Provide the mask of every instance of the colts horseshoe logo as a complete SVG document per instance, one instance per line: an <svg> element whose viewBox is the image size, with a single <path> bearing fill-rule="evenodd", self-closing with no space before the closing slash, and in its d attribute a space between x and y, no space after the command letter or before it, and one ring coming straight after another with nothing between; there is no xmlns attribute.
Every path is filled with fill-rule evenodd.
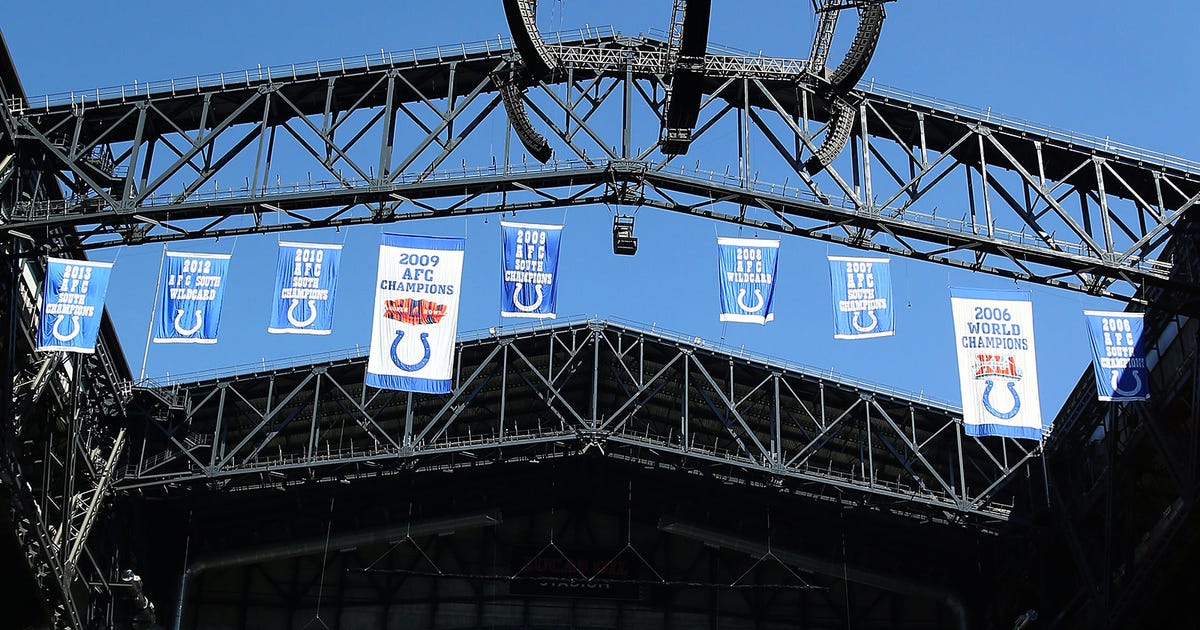
<svg viewBox="0 0 1200 630"><path fill-rule="evenodd" d="M296 328L305 328L312 324L317 317L314 300L308 300L307 303L309 311L308 319L300 320L295 316L295 312L301 301L298 299L292 299L289 308L287 309L286 316L289 322Z"/></svg>
<svg viewBox="0 0 1200 630"><path fill-rule="evenodd" d="M1111 384L1114 394L1120 396L1132 396L1137 395L1141 392L1143 385L1142 379L1136 370L1130 370L1126 372L1132 376L1136 384L1132 389L1124 389L1120 387L1119 382L1123 374L1118 370L1115 369L1111 371Z"/></svg>
<svg viewBox="0 0 1200 630"><path fill-rule="evenodd" d="M536 299L532 305L525 305L520 301L519 297L523 283L515 283L514 292L512 298L513 303L516 309L522 312L532 312L538 309L541 305L544 298L542 284L535 284Z"/></svg>
<svg viewBox="0 0 1200 630"><path fill-rule="evenodd" d="M423 355L422 359L415 363L410 364L402 361L398 355L398 348L400 343L404 336L404 330L397 330L395 338L390 347L390 357L393 363L400 369L404 371L411 372L418 371L427 365L431 357L431 347L428 339L430 334L426 332L420 333L420 338L423 348Z"/></svg>
<svg viewBox="0 0 1200 630"><path fill-rule="evenodd" d="M753 307L749 306L745 303L745 298L748 291L744 288L738 290L737 301L740 308L747 313L753 313L759 311L764 307L765 303L761 290L756 288L754 292L756 299L756 303Z"/></svg>
<svg viewBox="0 0 1200 630"><path fill-rule="evenodd" d="M76 315L71 316L72 326L70 332L66 334L60 333L59 328L62 323L66 318L66 315L59 314L51 330L52 336L60 342L66 343L74 339L82 333L80 317ZM1114 375L1114 383L1116 377Z"/></svg>
<svg viewBox="0 0 1200 630"><path fill-rule="evenodd" d="M865 333L870 332L876 329L879 323L878 318L873 310L869 310L867 311L857 311L851 320L851 324L857 332ZM869 323L865 325L859 325L859 317L865 312L869 317Z"/></svg>
<svg viewBox="0 0 1200 630"><path fill-rule="evenodd" d="M202 329L203 325L203 313L201 309L194 310L195 320L195 324L190 328L184 328L180 322L184 314L184 309L178 309L175 317L173 323L175 331L180 335L185 337L194 335Z"/></svg>
<svg viewBox="0 0 1200 630"><path fill-rule="evenodd" d="M1013 399L1013 406L1008 412L999 412L990 402L990 395L996 382L990 379L985 381L985 387L982 398L982 402L985 409L992 415L1000 419L1005 420L1013 418L1020 411L1021 402L1014 382L1010 381L1006 383L1008 389Z"/></svg>

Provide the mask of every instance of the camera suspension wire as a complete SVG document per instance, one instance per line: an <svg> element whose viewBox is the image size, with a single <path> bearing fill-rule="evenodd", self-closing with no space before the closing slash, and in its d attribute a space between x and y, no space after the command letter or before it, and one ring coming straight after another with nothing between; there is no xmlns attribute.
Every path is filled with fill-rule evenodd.
<svg viewBox="0 0 1200 630"><path fill-rule="evenodd" d="M159 296L161 289L162 273L165 262L165 258L167 251L167 246L164 244L162 248L162 253L160 259L160 265L157 274L156 286L152 303L150 319L148 326L144 351L139 375L138 384L142 383L145 379L145 373L152 336L156 309Z"/></svg>

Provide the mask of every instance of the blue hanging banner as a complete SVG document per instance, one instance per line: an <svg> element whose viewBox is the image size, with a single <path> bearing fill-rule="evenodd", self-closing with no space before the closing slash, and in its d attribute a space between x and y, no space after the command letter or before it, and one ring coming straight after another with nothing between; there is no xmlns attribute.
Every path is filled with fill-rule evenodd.
<svg viewBox="0 0 1200 630"><path fill-rule="evenodd" d="M1146 349L1141 337L1144 329L1143 314L1126 312L1084 311L1094 356L1093 366L1099 401L1140 401L1149 399L1149 377L1146 359Z"/></svg>
<svg viewBox="0 0 1200 630"><path fill-rule="evenodd" d="M889 259L883 258L863 258L828 256L833 297L835 328L835 339L861 339L895 335Z"/></svg>
<svg viewBox="0 0 1200 630"><path fill-rule="evenodd" d="M452 387L453 353L455 347L465 245L465 239L401 235L384 233L380 248L374 307L372 314L372 336L365 383L376 388L428 393L449 393Z"/></svg>
<svg viewBox="0 0 1200 630"><path fill-rule="evenodd" d="M221 254L166 252L155 316L153 343L183 343L212 344L216 343L230 255Z"/></svg>
<svg viewBox="0 0 1200 630"><path fill-rule="evenodd" d="M337 277L342 246L338 245L285 242L280 242L278 263L271 322L267 332L280 334L287 333L298 334L327 335L331 333Z"/></svg>
<svg viewBox="0 0 1200 630"><path fill-rule="evenodd" d="M101 323L105 296L112 268L112 263L64 259L48 258L39 323L37 350L52 350L82 353L93 353Z"/></svg>
<svg viewBox="0 0 1200 630"><path fill-rule="evenodd" d="M563 226L502 222L502 255L501 315L505 317L528 318L556 318L556 294L560 239Z"/></svg>
<svg viewBox="0 0 1200 630"><path fill-rule="evenodd" d="M742 322L763 324L774 319L773 302L779 247L779 241L720 237L718 242L721 307L720 321Z"/></svg>

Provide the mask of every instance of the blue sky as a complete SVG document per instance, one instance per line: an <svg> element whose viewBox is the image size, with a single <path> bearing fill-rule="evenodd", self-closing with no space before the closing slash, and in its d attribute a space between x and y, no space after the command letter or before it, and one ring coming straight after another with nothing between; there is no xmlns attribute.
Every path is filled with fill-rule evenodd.
<svg viewBox="0 0 1200 630"><path fill-rule="evenodd" d="M1112 1L951 2L946 0L900 0L889 5L884 34L867 77L884 84L1058 128L1069 129L1185 157L1194 157L1198 124L1190 112L1198 91L1183 69L1195 54L1190 44L1200 8L1183 0L1166 0L1140 12ZM639 255L615 258L610 251L610 210L602 207L520 215L520 221L566 222L559 314L623 318L932 396L958 404L958 391L947 285L993 288L1013 287L1013 282L902 259L893 259L898 336L865 341L834 341L825 256L853 254L851 250L795 238L783 238L775 321L765 326L718 323L714 235L738 236L738 228L643 209L638 215ZM0 22L28 94L35 95L300 62L493 38L507 31L499 0L419 3L399 2L324 2L254 3L217 1L201 3L112 2L105 5L71 0L55 3L54 17L38 2L11 3ZM276 235L176 244L172 249L234 253L220 343L212 347L151 347L147 374L157 375L341 349L369 343L369 309L379 228L374 225L335 233L289 233L288 239L346 243L334 334L327 338L267 334ZM1033 292L1043 412L1053 415L1090 360L1081 309L1122 307L1118 304L1042 287L1024 287ZM770 56L806 57L814 27L809 2L714 2L712 41ZM468 237L461 331L498 325L499 218L406 223L396 231ZM96 252L94 258L117 261L108 302L135 373L141 362L161 246ZM610 24L627 33L666 28L672 10L669 0L594 2L541 0L542 30Z"/></svg>

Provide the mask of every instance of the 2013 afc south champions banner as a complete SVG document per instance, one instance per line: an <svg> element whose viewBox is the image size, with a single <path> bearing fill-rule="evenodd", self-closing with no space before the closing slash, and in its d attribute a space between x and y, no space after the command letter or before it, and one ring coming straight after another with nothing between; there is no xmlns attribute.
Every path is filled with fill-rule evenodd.
<svg viewBox="0 0 1200 630"><path fill-rule="evenodd" d="M326 335L331 333L337 277L342 246L338 245L285 242L280 242L278 263L271 322L267 332L274 333L284 333Z"/></svg>
<svg viewBox="0 0 1200 630"><path fill-rule="evenodd" d="M556 294L560 239L562 231L562 225L548 225L502 222L502 258L501 316L506 317L529 318L556 318Z"/></svg>
<svg viewBox="0 0 1200 630"><path fill-rule="evenodd" d="M465 244L465 239L385 234L380 247L370 351L367 368L366 384L377 388L428 393L449 393L451 389L454 350L456 335Z"/></svg>
<svg viewBox="0 0 1200 630"><path fill-rule="evenodd" d="M1099 401L1140 401L1149 399L1149 378L1146 360L1146 349L1142 342L1143 324L1143 314L1127 312L1083 311L1090 335L1094 356L1093 364Z"/></svg>
<svg viewBox="0 0 1200 630"><path fill-rule="evenodd" d="M859 339L895 335L889 259L883 258L863 258L828 256L833 297L835 326L835 339Z"/></svg>
<svg viewBox="0 0 1200 630"><path fill-rule="evenodd" d="M721 303L720 321L746 322L763 324L774 319L773 302L779 247L779 240L767 240L718 237L718 243Z"/></svg>
<svg viewBox="0 0 1200 630"><path fill-rule="evenodd" d="M965 430L968 435L977 436L989 435L1041 440L1042 432L1031 302L1027 291L1003 290L951 289L951 297Z"/></svg>
<svg viewBox="0 0 1200 630"><path fill-rule="evenodd" d="M153 342L158 343L181 343L216 344L230 257L228 254L166 252L153 330Z"/></svg>
<svg viewBox="0 0 1200 630"><path fill-rule="evenodd" d="M93 353L102 319L104 301L112 267L111 263L48 258L39 323L37 350L54 350L81 353Z"/></svg>

